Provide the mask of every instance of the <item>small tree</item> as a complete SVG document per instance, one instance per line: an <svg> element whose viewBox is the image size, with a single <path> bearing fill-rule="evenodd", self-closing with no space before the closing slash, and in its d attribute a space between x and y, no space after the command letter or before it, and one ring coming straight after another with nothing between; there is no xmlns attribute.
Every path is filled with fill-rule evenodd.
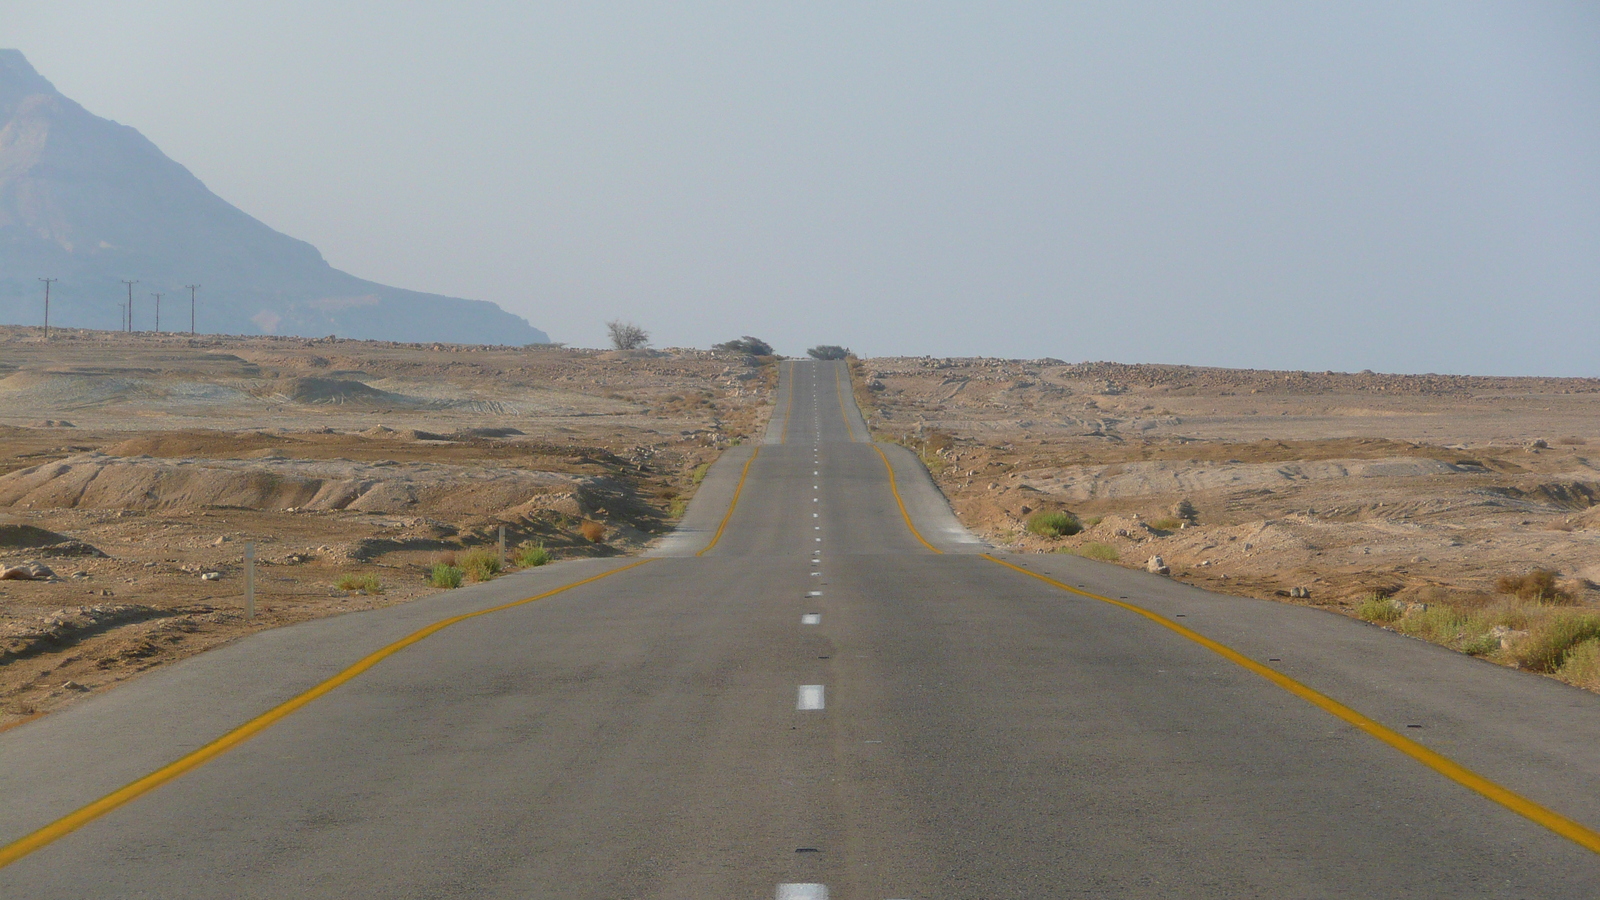
<svg viewBox="0 0 1600 900"><path fill-rule="evenodd" d="M740 353L753 356L773 356L773 349L770 344L758 338L746 334L741 338L713 345L712 350Z"/></svg>
<svg viewBox="0 0 1600 900"><path fill-rule="evenodd" d="M635 324L617 319L607 323L608 334L614 348L618 350L630 350L641 349L647 346L649 342L649 333Z"/></svg>
<svg viewBox="0 0 1600 900"><path fill-rule="evenodd" d="M851 354L849 348L835 345L819 345L808 350L808 355L819 360L840 360L845 359Z"/></svg>

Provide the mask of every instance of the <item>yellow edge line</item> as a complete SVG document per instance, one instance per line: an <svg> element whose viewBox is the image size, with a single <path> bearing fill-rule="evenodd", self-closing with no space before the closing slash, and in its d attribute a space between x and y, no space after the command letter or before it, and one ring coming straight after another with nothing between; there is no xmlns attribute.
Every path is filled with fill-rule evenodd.
<svg viewBox="0 0 1600 900"><path fill-rule="evenodd" d="M743 467L739 481L727 511L710 543L704 548L696 553L697 557L702 556L715 547L720 540L733 514L745 484L750 468L760 451L760 447L756 447Z"/></svg>
<svg viewBox="0 0 1600 900"><path fill-rule="evenodd" d="M243 743L294 712L356 677L393 654L459 622L531 603L577 587L583 586L653 561L647 558L528 598L438 621L372 653L332 677L163 767L5 846L0 848L0 869L43 847L152 790L206 763Z"/></svg>
<svg viewBox="0 0 1600 900"><path fill-rule="evenodd" d="M1600 833L1540 805L1482 776L1417 742L1402 735L1325 695L1224 645L1142 607L1082 590L984 553L985 559L1068 592L1125 609L1152 621L1210 650L1334 716L1350 724L1447 778L1593 852L1600 853Z"/></svg>
<svg viewBox="0 0 1600 900"><path fill-rule="evenodd" d="M931 551L937 554L942 554L943 552L931 544L923 537L915 526L906 508L896 484L896 477L895 472L886 454L877 444L873 442L872 447L878 454L886 467L888 473L890 486L900 512L907 527L915 538Z"/></svg>
<svg viewBox="0 0 1600 900"><path fill-rule="evenodd" d="M788 397L784 415L784 423L780 439L780 443L786 444L792 416L794 384L793 373L793 363L790 363L790 376L787 380L788 386ZM780 378L783 372L780 363Z"/></svg>

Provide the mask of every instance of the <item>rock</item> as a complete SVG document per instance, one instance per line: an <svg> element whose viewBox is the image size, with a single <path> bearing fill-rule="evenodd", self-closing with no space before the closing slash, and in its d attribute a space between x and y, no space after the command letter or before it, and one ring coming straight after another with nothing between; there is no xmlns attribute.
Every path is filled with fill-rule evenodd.
<svg viewBox="0 0 1600 900"><path fill-rule="evenodd" d="M1148 559L1146 567L1148 572L1161 575L1170 575L1170 568L1161 556L1153 556Z"/></svg>
<svg viewBox="0 0 1600 900"><path fill-rule="evenodd" d="M0 580L44 580L54 578L55 574L50 568L36 561L31 560L12 567L0 567Z"/></svg>
<svg viewBox="0 0 1600 900"><path fill-rule="evenodd" d="M1289 597L1296 599L1309 599L1312 595L1308 588L1298 586L1291 589L1289 593Z"/></svg>
<svg viewBox="0 0 1600 900"><path fill-rule="evenodd" d="M86 692L91 689L74 681L68 680L61 685L62 689L77 692Z"/></svg>
<svg viewBox="0 0 1600 900"><path fill-rule="evenodd" d="M1535 439L1529 445L1530 449L1548 449L1549 445L1545 439Z"/></svg>
<svg viewBox="0 0 1600 900"><path fill-rule="evenodd" d="M1501 649L1507 649L1527 636L1528 632L1524 630L1515 630L1503 625L1496 625L1490 631L1490 636L1498 640Z"/></svg>
<svg viewBox="0 0 1600 900"><path fill-rule="evenodd" d="M200 577L204 581L219 581L222 577L220 572L212 571L203 573Z"/></svg>
<svg viewBox="0 0 1600 900"><path fill-rule="evenodd" d="M212 542L212 546L221 546L233 539L229 536L224 535L217 538Z"/></svg>

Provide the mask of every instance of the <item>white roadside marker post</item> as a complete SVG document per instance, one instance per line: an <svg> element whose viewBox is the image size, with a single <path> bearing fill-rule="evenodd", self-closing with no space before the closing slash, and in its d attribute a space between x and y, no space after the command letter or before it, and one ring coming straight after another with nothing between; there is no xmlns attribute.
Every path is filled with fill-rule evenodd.
<svg viewBox="0 0 1600 900"><path fill-rule="evenodd" d="M253 620L255 607L255 546L254 542L246 542L244 551L245 571L245 604L247 620Z"/></svg>
<svg viewBox="0 0 1600 900"><path fill-rule="evenodd" d="M505 525L501 524L498 530L498 552L499 566L501 570L505 570L506 560L506 545L505 541L506 533Z"/></svg>

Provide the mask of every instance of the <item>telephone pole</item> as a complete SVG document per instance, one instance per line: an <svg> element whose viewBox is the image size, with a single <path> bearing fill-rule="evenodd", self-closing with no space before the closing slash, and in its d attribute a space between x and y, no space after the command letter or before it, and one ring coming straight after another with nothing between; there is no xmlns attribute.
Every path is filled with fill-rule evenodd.
<svg viewBox="0 0 1600 900"><path fill-rule="evenodd" d="M50 289L51 283L58 281L60 279L52 278L39 278L38 280L45 283L44 305L44 337L47 342L49 339L49 309Z"/></svg>
<svg viewBox="0 0 1600 900"><path fill-rule="evenodd" d="M152 295L155 299L155 331L158 335L161 331L160 326L160 301L163 294L158 292L152 292Z"/></svg>
<svg viewBox="0 0 1600 900"><path fill-rule="evenodd" d="M191 292L191 335L195 335L195 292L202 286L197 284L185 285Z"/></svg>
<svg viewBox="0 0 1600 900"><path fill-rule="evenodd" d="M138 280L121 280L127 286L128 294L126 313L126 331L130 333L133 331L133 310L132 289L133 285L137 284Z"/></svg>

